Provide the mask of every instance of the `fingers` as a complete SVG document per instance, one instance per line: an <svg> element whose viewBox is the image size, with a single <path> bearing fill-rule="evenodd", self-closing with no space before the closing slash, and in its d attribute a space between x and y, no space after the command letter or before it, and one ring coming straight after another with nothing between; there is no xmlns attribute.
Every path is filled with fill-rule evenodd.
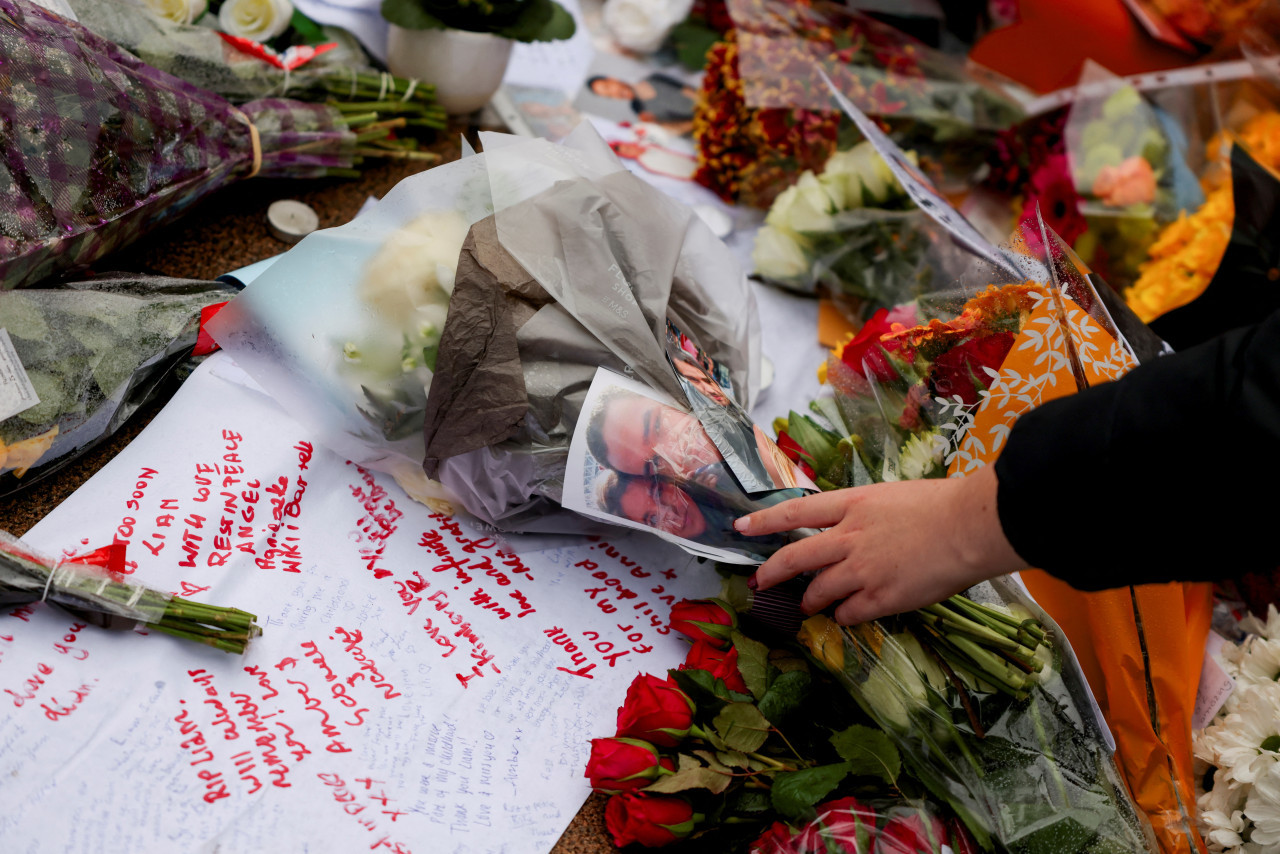
<svg viewBox="0 0 1280 854"><path fill-rule="evenodd" d="M852 497L852 490L840 490L826 493L819 493L785 501L775 506L754 512L735 521L734 526L738 532L750 536L758 536L804 528L824 528L833 526L843 518L847 506Z"/></svg>
<svg viewBox="0 0 1280 854"><path fill-rule="evenodd" d="M754 577L757 590L764 590L805 572L821 570L846 558L849 546L847 536L837 531L824 531L786 545L769 558L757 571Z"/></svg>

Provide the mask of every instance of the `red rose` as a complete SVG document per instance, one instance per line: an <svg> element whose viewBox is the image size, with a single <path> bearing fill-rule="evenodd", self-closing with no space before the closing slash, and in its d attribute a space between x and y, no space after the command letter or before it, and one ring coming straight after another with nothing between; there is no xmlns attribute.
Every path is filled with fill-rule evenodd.
<svg viewBox="0 0 1280 854"><path fill-rule="evenodd" d="M673 747L686 735L693 721L694 703L670 682L647 674L637 676L628 689L623 705L618 710L618 736L641 739L658 746Z"/></svg>
<svg viewBox="0 0 1280 854"><path fill-rule="evenodd" d="M723 649L729 645L729 630L735 628L737 624L736 613L727 605L716 598L697 600L684 600L672 607L670 627L696 642L704 642Z"/></svg>
<svg viewBox="0 0 1280 854"><path fill-rule="evenodd" d="M914 308L910 304L896 307L892 312L885 308L878 309L863 325L854 338L841 349L840 359L860 375L883 382L896 380L899 375L886 354L886 350L893 350L899 346L896 342L886 347L880 340L882 336L893 331L894 324L901 324L905 327L915 326L919 322Z"/></svg>
<svg viewBox="0 0 1280 854"><path fill-rule="evenodd" d="M987 367L997 371L1015 342L1015 336L1009 332L1001 332L969 340L949 350L938 357L933 364L931 378L933 389L938 395L948 398L958 395L965 404L974 404L979 401L979 391L988 387L991 378L982 368Z"/></svg>
<svg viewBox="0 0 1280 854"><path fill-rule="evenodd" d="M680 670L693 669L703 670L724 681L730 690L742 693L749 693L738 667L738 654L736 648L731 647L726 650L721 650L705 642L695 642L691 648L685 663L680 666Z"/></svg>
<svg viewBox="0 0 1280 854"><path fill-rule="evenodd" d="M669 844L689 834L697 823L690 803L674 796L648 795L641 793L624 793L610 798L605 809L605 820L607 829L618 847L636 843L649 847L658 847Z"/></svg>
<svg viewBox="0 0 1280 854"><path fill-rule="evenodd" d="M851 796L819 805L816 809L823 828L821 835L827 841L817 850L837 852L841 854L870 854L876 837L877 813Z"/></svg>
<svg viewBox="0 0 1280 854"><path fill-rule="evenodd" d="M881 831L877 841L875 850L876 854L940 854L943 845L947 843L948 837L945 826L937 817L930 815L923 819L919 812L908 815L899 815L889 820Z"/></svg>
<svg viewBox="0 0 1280 854"><path fill-rule="evenodd" d="M646 742L634 739L620 738L592 739L592 750L584 774L590 781L593 788L606 791L627 791L642 788L662 775L662 769L674 772L674 766L670 758L660 757L654 747Z"/></svg>
<svg viewBox="0 0 1280 854"><path fill-rule="evenodd" d="M752 843L748 854L808 854L808 850L788 825L778 820Z"/></svg>

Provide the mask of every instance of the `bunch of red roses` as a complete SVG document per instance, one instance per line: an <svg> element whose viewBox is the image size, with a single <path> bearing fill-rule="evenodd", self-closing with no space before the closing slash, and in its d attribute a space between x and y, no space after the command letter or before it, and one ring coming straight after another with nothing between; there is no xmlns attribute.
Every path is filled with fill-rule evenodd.
<svg viewBox="0 0 1280 854"><path fill-rule="evenodd" d="M693 641L686 662L663 679L643 674L634 680L619 711L616 736L594 740L586 772L593 788L612 795L605 808L605 823L616 845L661 846L687 839L700 850L793 854L840 852L847 854L935 854L947 843L956 851L973 850L960 825L946 826L924 802L904 803L902 791L919 787L898 776L903 765L885 733L849 719L865 720L837 682L812 669L797 649L773 649L741 633L734 609L719 599L680 602L672 611L672 627Z"/></svg>
<svg viewBox="0 0 1280 854"><path fill-rule="evenodd" d="M595 790L615 793L606 807L606 824L617 846L635 843L654 848L690 835L703 817L687 799L640 789L655 788L655 780L675 776L676 768L672 758L661 755L659 748L675 748L691 736L707 735L695 726L696 703L669 677L665 680L644 673L635 678L618 713L618 731L614 738L594 739L585 775ZM683 669L698 669L721 681L727 690L745 694L747 689L737 665L737 652L729 639L738 622L733 610L718 600L684 601L673 607L671 626L694 641Z"/></svg>
<svg viewBox="0 0 1280 854"><path fill-rule="evenodd" d="M775 822L752 845L750 854L907 854L939 854L949 848L953 854L977 854L975 843L959 821L953 818L945 821L922 807L893 806L885 810L877 810L853 797L845 797L819 805L814 819L798 830L783 822Z"/></svg>

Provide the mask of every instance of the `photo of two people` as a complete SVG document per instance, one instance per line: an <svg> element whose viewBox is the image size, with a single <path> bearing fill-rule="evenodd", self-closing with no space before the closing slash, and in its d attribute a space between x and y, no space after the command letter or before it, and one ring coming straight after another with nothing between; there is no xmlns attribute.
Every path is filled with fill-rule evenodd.
<svg viewBox="0 0 1280 854"><path fill-rule="evenodd" d="M602 368L596 373L570 447L563 502L567 508L623 526L651 530L698 555L733 563L758 563L791 540L792 534L747 538L733 529L733 521L741 515L816 489L791 461L759 430L705 370L676 369L681 378L700 385L688 397L700 396L721 410L719 428L730 427L735 434L727 444L739 464L755 469L754 483L766 482L764 491L746 492L729 460L696 415L667 396L642 384ZM748 426L747 441L742 440L742 421Z"/></svg>

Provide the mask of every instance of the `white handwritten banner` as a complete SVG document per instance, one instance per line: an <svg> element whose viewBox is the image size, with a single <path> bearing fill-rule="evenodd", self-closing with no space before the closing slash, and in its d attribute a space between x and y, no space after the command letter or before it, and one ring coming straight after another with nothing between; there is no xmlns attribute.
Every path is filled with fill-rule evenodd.
<svg viewBox="0 0 1280 854"><path fill-rule="evenodd" d="M660 673L682 661L686 647L666 626L669 606L680 598L713 595L718 587L712 567L651 536L624 532L606 542L572 538L499 537L410 501L389 478L355 467L318 446L266 396L239 383L248 382L224 353L199 369L139 437L23 539L51 555L85 552L114 541L127 543L132 577L160 590L256 613L265 633L240 657L163 635L101 631L43 603L0 612L0 837L14 852L227 850L445 852L530 852L550 850L589 792L582 776L591 738L611 735L626 686L638 672Z"/></svg>

